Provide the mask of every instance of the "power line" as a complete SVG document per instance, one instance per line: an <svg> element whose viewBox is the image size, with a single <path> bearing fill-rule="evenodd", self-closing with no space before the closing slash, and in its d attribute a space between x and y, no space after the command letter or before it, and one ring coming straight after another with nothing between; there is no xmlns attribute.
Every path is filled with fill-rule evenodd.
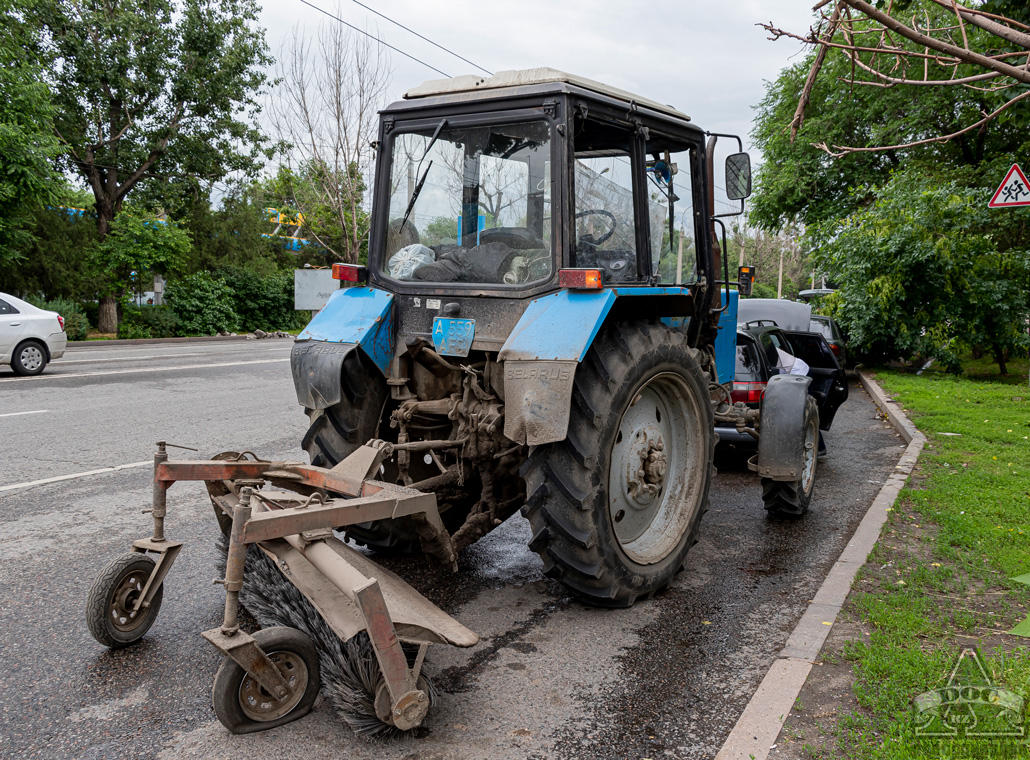
<svg viewBox="0 0 1030 760"><path fill-rule="evenodd" d="M376 41L382 45L408 58L429 68L445 77L450 78L450 75L404 51L387 43L381 39L351 24L306 0L300 0L300 2L354 30Z"/></svg>
<svg viewBox="0 0 1030 760"><path fill-rule="evenodd" d="M492 72L447 48L441 45L408 27L396 21L382 13L357 0L351 0L352 2L401 28L457 58L492 76Z"/></svg>

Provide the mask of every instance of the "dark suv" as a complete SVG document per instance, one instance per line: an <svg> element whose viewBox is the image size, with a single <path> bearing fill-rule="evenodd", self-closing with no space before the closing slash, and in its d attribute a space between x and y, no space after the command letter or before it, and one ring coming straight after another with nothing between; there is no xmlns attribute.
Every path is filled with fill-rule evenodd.
<svg viewBox="0 0 1030 760"><path fill-rule="evenodd" d="M738 326L736 367L731 393L733 401L741 401L754 408L758 408L770 377L791 371L780 362L778 349L799 358L809 366L808 376L813 379L808 391L816 400L819 408L820 430L829 430L838 408L848 398L848 388L844 371L827 342L821 333L783 330L769 319ZM733 428L718 427L721 448L744 449L756 448L757 443L754 438Z"/></svg>

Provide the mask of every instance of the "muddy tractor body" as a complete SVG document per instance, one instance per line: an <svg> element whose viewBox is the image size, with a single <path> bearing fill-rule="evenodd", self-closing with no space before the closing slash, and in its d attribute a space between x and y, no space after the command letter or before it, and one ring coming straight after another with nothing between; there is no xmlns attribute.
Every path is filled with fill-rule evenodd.
<svg viewBox="0 0 1030 760"><path fill-rule="evenodd" d="M227 542L225 622L204 636L228 656L214 688L216 713L235 732L269 727L304 714L319 667L295 632L244 634L236 621L248 545L301 592L341 642L366 635L377 670L368 696L378 720L404 730L420 724L430 701L420 671L428 643L472 646L477 637L342 538L378 553L417 550L455 570L457 553L521 510L546 571L585 603L626 607L663 589L682 567L708 507L716 424L765 440L753 464L766 482L789 482L810 493L818 424L807 401L808 378L773 378L761 410L732 401L738 291L748 289L746 279L730 280L716 207L716 175L727 185L723 201L741 205L750 191L750 164L739 149L715 167L717 139L668 106L549 69L427 82L382 112L367 266L336 265L341 287L297 339L291 357L294 384L310 423L302 443L311 463L272 462L229 451L209 461L169 461L163 446L155 460L154 535L107 569L92 591L90 628L101 642L117 647L140 638L156 614L162 580L180 547L164 538L165 491L177 480L205 480Z"/></svg>

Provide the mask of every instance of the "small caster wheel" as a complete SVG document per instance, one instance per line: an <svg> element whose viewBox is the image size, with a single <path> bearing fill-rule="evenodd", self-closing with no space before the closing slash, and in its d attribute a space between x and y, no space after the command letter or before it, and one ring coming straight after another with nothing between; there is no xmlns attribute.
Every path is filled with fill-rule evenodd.
<svg viewBox="0 0 1030 760"><path fill-rule="evenodd" d="M87 598L86 611L87 625L92 636L100 643L110 648L125 647L139 640L150 629L158 614L163 596L163 584L157 588L149 606L133 612L133 607L140 596L156 564L153 559L142 553L129 553L110 562L101 572L92 584Z"/></svg>
<svg viewBox="0 0 1030 760"><path fill-rule="evenodd" d="M320 686L320 670L317 650L310 637L297 629L286 627L273 627L257 631L253 636L256 642L278 668L290 686L291 694L281 703L260 686L243 668L230 658L225 658L216 675L213 688L213 707L217 718L231 733L240 734L256 732L283 725L306 715L310 710L318 694Z"/></svg>

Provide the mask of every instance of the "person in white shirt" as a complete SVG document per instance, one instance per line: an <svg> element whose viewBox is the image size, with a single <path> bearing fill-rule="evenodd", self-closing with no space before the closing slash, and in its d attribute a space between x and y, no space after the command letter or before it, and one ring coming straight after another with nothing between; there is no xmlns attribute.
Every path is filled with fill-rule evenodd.
<svg viewBox="0 0 1030 760"><path fill-rule="evenodd" d="M787 370L790 375L800 375L804 376L808 374L809 366L803 360L788 353L779 348L776 348L778 359L777 366L782 370Z"/></svg>

